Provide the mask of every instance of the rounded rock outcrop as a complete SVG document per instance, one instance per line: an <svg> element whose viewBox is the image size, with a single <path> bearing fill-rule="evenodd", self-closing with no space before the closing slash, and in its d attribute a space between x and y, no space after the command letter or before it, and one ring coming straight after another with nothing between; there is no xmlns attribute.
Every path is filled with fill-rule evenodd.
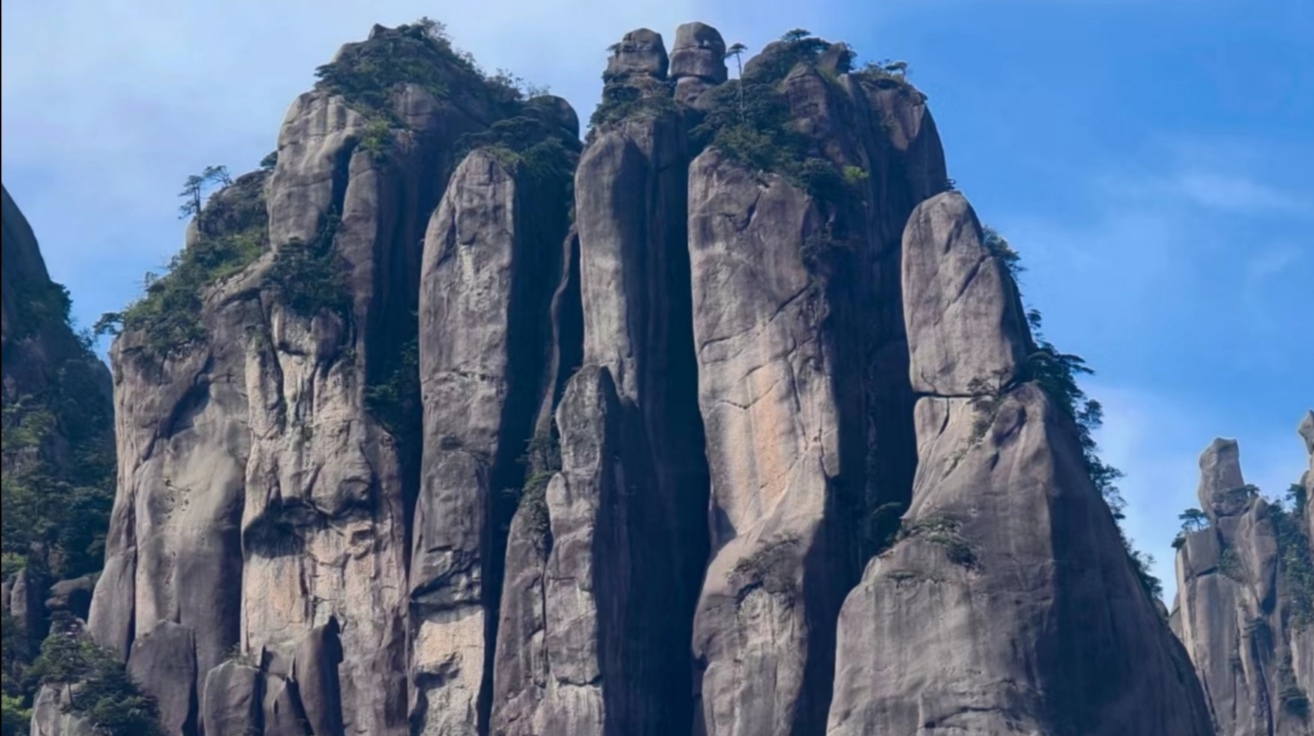
<svg viewBox="0 0 1314 736"><path fill-rule="evenodd" d="M644 75L659 79L666 79L670 61L661 34L646 28L641 28L626 33L618 44L612 47L613 54L610 58L603 79L608 80L635 75Z"/></svg>
<svg viewBox="0 0 1314 736"><path fill-rule="evenodd" d="M685 23L678 27L670 57L669 75L677 80L688 77L696 77L714 84L726 82L728 74L725 62L726 46L722 36L718 30L701 22Z"/></svg>

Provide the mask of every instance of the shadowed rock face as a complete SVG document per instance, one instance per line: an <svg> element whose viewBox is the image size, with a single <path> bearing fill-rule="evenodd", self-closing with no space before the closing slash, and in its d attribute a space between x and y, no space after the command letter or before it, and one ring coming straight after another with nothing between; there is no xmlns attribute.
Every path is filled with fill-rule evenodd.
<svg viewBox="0 0 1314 736"><path fill-rule="evenodd" d="M238 180L263 203L271 251L204 290L198 342L159 356L141 331L127 330L113 346L119 465L118 499L88 625L158 700L170 735L425 736L792 736L919 732L1201 736L1211 732L1200 688L1180 647L1136 582L1108 510L1088 477L1072 422L1023 372L1032 345L1011 278L983 247L975 214L949 187L940 140L923 95L899 79L853 72L848 48L831 44L770 80L809 159L843 181L825 190L799 176L757 171L694 132L726 84L725 41L713 27L681 25L669 58L660 34L642 28L624 35L606 65L607 99L626 112L597 125L580 151L578 116L558 97L508 103L441 44L414 29L374 28L368 41L343 47L339 64L378 49L430 43L441 84L399 84L379 111L326 82L288 110L273 171ZM310 304L279 275L300 244L314 244L342 277L340 295ZM551 129L574 173L549 172L516 132ZM744 74L770 75L794 49L781 41L750 62ZM896 524L876 511L905 508L906 539L873 558ZM59 691L46 690L45 735L58 732Z"/></svg>
<svg viewBox="0 0 1314 736"><path fill-rule="evenodd" d="M1219 733L1228 736L1282 736L1309 733L1313 722L1306 704L1314 686L1314 631L1310 623L1306 590L1296 566L1308 558L1309 527L1301 509L1275 509L1246 485L1241 471L1239 446L1234 440L1217 439L1200 455L1199 497L1209 522L1206 528L1185 532L1176 560L1179 612L1176 630L1194 663Z"/></svg>
<svg viewBox="0 0 1314 736"><path fill-rule="evenodd" d="M912 733L931 727L977 734L1208 734L1213 731L1186 656L1133 576L1109 511L1085 471L1073 423L1019 368L1020 350L1028 341L1011 278L982 245L977 218L960 194L946 193L923 202L913 213L904 235L903 283L913 384L928 394L917 400L916 417L919 462L903 538L870 563L840 613L834 697L827 734Z"/></svg>

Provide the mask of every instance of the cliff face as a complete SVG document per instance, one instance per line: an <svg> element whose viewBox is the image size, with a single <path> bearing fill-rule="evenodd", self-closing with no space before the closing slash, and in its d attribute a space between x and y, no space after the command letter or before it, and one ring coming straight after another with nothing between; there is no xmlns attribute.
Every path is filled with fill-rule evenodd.
<svg viewBox="0 0 1314 736"><path fill-rule="evenodd" d="M1243 479L1237 442L1218 438L1201 454L1199 496L1204 516L1179 538L1176 565L1178 592L1175 628L1193 660L1219 732L1227 736L1279 736L1309 733L1314 721L1308 700L1314 687L1314 560L1310 555L1309 496L1311 473L1305 473L1302 485L1293 485L1290 493L1291 507L1267 502ZM1303 436L1312 422L1308 413L1301 425Z"/></svg>
<svg viewBox="0 0 1314 736"><path fill-rule="evenodd" d="M1119 544L1115 524L1084 464L1075 424L1045 391L1027 356L1034 350L1011 277L985 247L975 214L960 195L948 192L923 202L914 212L904 236L903 285L913 387L919 394L915 415L919 464L902 540L871 562L840 614L836 686L828 734L911 733L930 727L976 733L1106 734L1211 732L1204 704L1184 652L1141 589Z"/></svg>
<svg viewBox="0 0 1314 736"><path fill-rule="evenodd" d="M368 41L347 45L289 111L268 169L236 179L201 209L177 266L124 313L113 351L119 490L88 626L156 699L168 734L444 735L901 733L954 726L967 733L1210 734L1204 700L1181 649L1137 583L1107 508L1090 480L1071 422L1023 369L1033 346L1014 286L949 180L926 98L890 69L854 69L848 47L803 36L772 44L727 82L725 40L705 24L682 25L669 56L659 33L637 29L615 46L584 147L575 113L559 98L525 97L455 53L434 25L374 29Z"/></svg>

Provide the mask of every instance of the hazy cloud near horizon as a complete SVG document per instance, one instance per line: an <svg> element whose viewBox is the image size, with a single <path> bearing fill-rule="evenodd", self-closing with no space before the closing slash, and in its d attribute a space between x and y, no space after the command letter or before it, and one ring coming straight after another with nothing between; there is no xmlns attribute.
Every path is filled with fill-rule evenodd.
<svg viewBox="0 0 1314 736"><path fill-rule="evenodd" d="M273 147L284 112L341 43L364 38L374 22L395 25L427 15L445 22L455 42L490 70L505 68L568 99L586 121L598 97L607 46L633 27L650 27L671 40L678 23L702 19L753 50L792 27L850 42L864 58L906 58L914 80L929 96L952 174L984 220L1002 230L1024 257L1027 300L1046 314L1046 334L1063 350L1083 355L1099 372L1086 388L1105 405L1106 426L1099 435L1108 461L1126 471L1129 534L1156 556L1170 596L1176 514L1195 502L1196 456L1217 435L1240 439L1247 476L1273 496L1298 477L1305 459L1294 429L1302 411L1314 407L1309 287L1314 281L1314 188L1307 177L1314 161L1314 3L1274 0L1258 15L1241 2L1175 3L918 0L731 3L727 0L616 3L593 0L450 3L281 0L214 3L3 0L0 129L5 184L33 224L55 278L70 287L83 325L137 296L143 271L158 269L182 244L175 197L185 176L213 163L248 171Z"/></svg>

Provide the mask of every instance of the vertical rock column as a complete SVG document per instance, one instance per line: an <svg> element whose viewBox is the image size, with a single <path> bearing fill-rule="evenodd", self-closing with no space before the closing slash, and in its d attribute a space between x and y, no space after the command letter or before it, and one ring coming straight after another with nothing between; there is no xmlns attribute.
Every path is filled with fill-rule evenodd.
<svg viewBox="0 0 1314 736"><path fill-rule="evenodd" d="M979 222L961 194L945 193L925 201L913 212L904 235L902 278L913 387L922 395L915 408L919 464L901 541L871 561L840 613L834 692L827 734L913 733L932 728L977 733L1079 733L1091 736L1205 735L1213 733L1203 701L1184 654L1136 580L1108 510L1086 472L1073 423L1027 375L1022 362L1030 343L1015 289L1004 269L982 246Z"/></svg>
<svg viewBox="0 0 1314 736"><path fill-rule="evenodd" d="M426 233L421 282L420 368L424 413L424 447L411 574L412 647L410 668L413 685L411 716L416 733L454 735L486 733L493 701L493 655L497 636L508 505L525 480L521 462L543 405L553 400L555 372L546 367L560 352L548 348L554 333L551 305L560 285L544 275L561 272L566 224L565 180L540 180L485 149L476 149L458 167ZM519 564L519 546L510 550Z"/></svg>
<svg viewBox="0 0 1314 736"><path fill-rule="evenodd" d="M696 404L696 369L693 357L686 224L688 156L682 117L668 106L654 105L651 111L596 128L580 161L575 180L576 223L579 233L585 364L608 369L622 408L624 433L619 451L626 503L624 546L598 553L623 561L634 584L612 594L610 601L594 596L601 616L598 647L626 668L624 675L603 673L606 732L656 735L687 728L691 717L688 646L692 613L706 553L706 471L702 427ZM631 86L644 95L670 94L665 84L668 61L660 35L646 29L627 33L607 66L608 87ZM563 457L563 474L573 472Z"/></svg>
<svg viewBox="0 0 1314 736"><path fill-rule="evenodd" d="M840 473L840 419L835 397L835 369L827 353L824 322L830 307L822 287L805 265L803 247L821 233L822 217L808 196L775 175L759 186L756 175L712 150L699 155L691 167L690 243L700 404L707 430L707 454L711 470L714 556L708 568L695 623L694 651L701 678L701 730L712 736L746 736L816 732L818 706L823 720L829 673L812 671L814 661L829 661L829 647L816 645L831 625L824 611L836 609L846 577L829 554L835 501L831 480Z"/></svg>
<svg viewBox="0 0 1314 736"><path fill-rule="evenodd" d="M719 31L703 23L695 22L680 25L677 29L670 57L669 77L675 81L675 99L682 104L696 108L700 107L699 100L707 91L727 80L728 72L725 61L726 45Z"/></svg>
<svg viewBox="0 0 1314 736"><path fill-rule="evenodd" d="M491 733L500 736L535 736L539 734L589 735L647 733L652 726L629 720L630 687L645 687L652 683L631 683L626 676L635 670L623 638L634 633L621 630L630 615L626 609L633 589L644 582L632 578L626 468L623 461L625 412L608 369L586 364L572 379L555 414L560 433L562 471L552 475L542 497L524 499L512 522L502 629L497 645L496 691Z"/></svg>

